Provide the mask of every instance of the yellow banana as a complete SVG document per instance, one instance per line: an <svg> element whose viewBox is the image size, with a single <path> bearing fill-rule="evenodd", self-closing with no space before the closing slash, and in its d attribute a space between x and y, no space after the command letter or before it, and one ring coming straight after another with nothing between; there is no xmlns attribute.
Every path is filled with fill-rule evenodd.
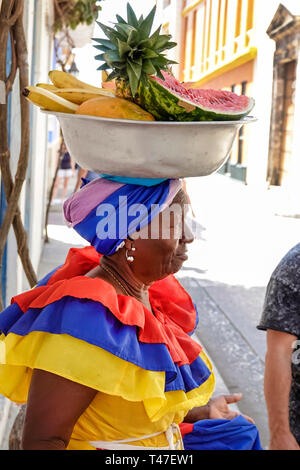
<svg viewBox="0 0 300 470"><path fill-rule="evenodd" d="M56 95L79 105L88 100L101 97L101 96L106 97L115 97L115 95L108 90L103 90L99 89L99 91L95 91L75 88L63 88L61 89L56 89L54 92Z"/></svg>
<svg viewBox="0 0 300 470"><path fill-rule="evenodd" d="M49 72L49 77L53 84L58 88L76 88L95 91L101 90L101 88L93 86L79 80L74 76L72 74L57 70L53 70Z"/></svg>
<svg viewBox="0 0 300 470"><path fill-rule="evenodd" d="M37 84L36 85L36 86L53 92L57 90L57 86L56 88L54 85L46 83L39 83Z"/></svg>
<svg viewBox="0 0 300 470"><path fill-rule="evenodd" d="M28 86L23 89L23 94L29 101L43 109L51 111L66 113L75 113L78 107L79 106L58 96L52 92L40 87Z"/></svg>

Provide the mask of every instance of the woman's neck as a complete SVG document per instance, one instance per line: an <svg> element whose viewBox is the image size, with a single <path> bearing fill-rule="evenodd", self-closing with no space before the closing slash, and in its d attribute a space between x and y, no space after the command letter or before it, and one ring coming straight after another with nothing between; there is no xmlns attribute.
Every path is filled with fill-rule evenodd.
<svg viewBox="0 0 300 470"><path fill-rule="evenodd" d="M134 276L134 274L127 263L123 265L121 264L117 264L113 261L107 257L103 256L100 262L100 270L105 273L110 275L111 279L110 280L118 287L122 290L124 294L134 297L142 303L149 308L150 304L149 297L149 290L150 284L148 285L144 284Z"/></svg>

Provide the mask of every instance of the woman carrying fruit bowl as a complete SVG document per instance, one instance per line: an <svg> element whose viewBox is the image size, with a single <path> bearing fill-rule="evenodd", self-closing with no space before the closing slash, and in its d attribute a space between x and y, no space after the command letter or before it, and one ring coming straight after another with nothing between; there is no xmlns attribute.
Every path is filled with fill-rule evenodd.
<svg viewBox="0 0 300 470"><path fill-rule="evenodd" d="M187 258L187 248L193 241L193 235L185 218L187 199L180 180L165 180L153 186L130 184L100 178L87 184L64 203L65 220L92 246L71 249L64 264L41 280L35 288L12 299L12 304L0 314L1 339L5 357L1 357L0 374L0 393L18 403L28 402L22 441L23 449L73 450L78 449L184 449L179 425L219 420L229 423L236 418L237 413L230 411L228 404L240 401L240 394L211 398L215 381L210 362L199 344L190 337L198 320L193 301L174 276Z"/></svg>
<svg viewBox="0 0 300 470"><path fill-rule="evenodd" d="M197 314L193 301L174 276L187 259L187 248L195 240L187 219L187 197L180 179L140 180L106 176L87 183L64 203L64 213L67 223L91 244L87 248L71 248L64 264L43 278L34 289L14 297L11 305L0 314L0 344L0 393L18 403L27 403L22 445L24 449L82 450L105 449L119 450L202 449L245 449L260 448L257 430L251 419L230 410L229 405L242 399L240 394L212 398L215 382L211 364L202 348L191 336L197 326ZM98 39L96 48L105 53L97 57L104 62L102 70L113 69L108 78L116 78L118 94L134 97L140 92L139 105L123 98L107 97L86 100L79 106L55 95L66 83L65 78L60 82L61 73L52 74L54 91L27 90L26 96L36 97L38 105L43 95L43 106L66 106L62 112L75 112L119 119L162 119L168 112L176 112L169 120L200 119L201 107L184 108L176 102L170 108L168 100L155 100L162 92L160 83L149 76L157 73L160 81L168 77L160 72L171 63L161 52L174 46L168 35L160 35L160 28L149 38L155 11L155 7L147 17L138 20L129 4L127 24L120 16L114 30L100 25L109 39ZM81 91L62 89L67 95L83 99ZM178 89L179 85L171 76L170 89ZM125 69L129 76L124 78Z"/></svg>

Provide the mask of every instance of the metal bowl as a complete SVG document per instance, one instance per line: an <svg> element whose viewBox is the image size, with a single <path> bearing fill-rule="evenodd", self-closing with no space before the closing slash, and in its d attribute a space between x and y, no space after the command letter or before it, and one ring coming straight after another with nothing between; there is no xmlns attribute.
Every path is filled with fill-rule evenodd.
<svg viewBox="0 0 300 470"><path fill-rule="evenodd" d="M207 176L217 171L227 160L231 152L234 141L242 125L257 121L251 116L238 121L169 122L153 121L139 121L111 119L82 115L43 111L43 112L57 116L61 126L66 145L72 157L82 168L105 174L129 177L154 178L176 178L198 176Z"/></svg>

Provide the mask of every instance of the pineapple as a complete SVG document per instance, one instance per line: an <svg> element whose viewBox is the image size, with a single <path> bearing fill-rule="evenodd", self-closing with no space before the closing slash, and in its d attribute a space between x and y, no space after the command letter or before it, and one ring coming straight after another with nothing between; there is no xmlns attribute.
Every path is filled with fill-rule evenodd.
<svg viewBox="0 0 300 470"><path fill-rule="evenodd" d="M120 16L116 14L117 22L114 24L114 28L106 26L99 22L96 22L100 27L108 39L92 38L98 44L93 47L103 52L99 55L95 56L95 59L104 62L98 69L104 71L108 70L111 71L106 80L109 81L115 79L118 96L139 102L139 97L138 93L140 85L147 87L149 76L154 75L164 80L161 70L168 70L169 66L176 63L167 59L163 52L176 46L176 43L170 41L172 35L160 34L161 26L150 36L156 10L155 6L144 20L142 15L138 20L129 2L127 5L127 22Z"/></svg>

